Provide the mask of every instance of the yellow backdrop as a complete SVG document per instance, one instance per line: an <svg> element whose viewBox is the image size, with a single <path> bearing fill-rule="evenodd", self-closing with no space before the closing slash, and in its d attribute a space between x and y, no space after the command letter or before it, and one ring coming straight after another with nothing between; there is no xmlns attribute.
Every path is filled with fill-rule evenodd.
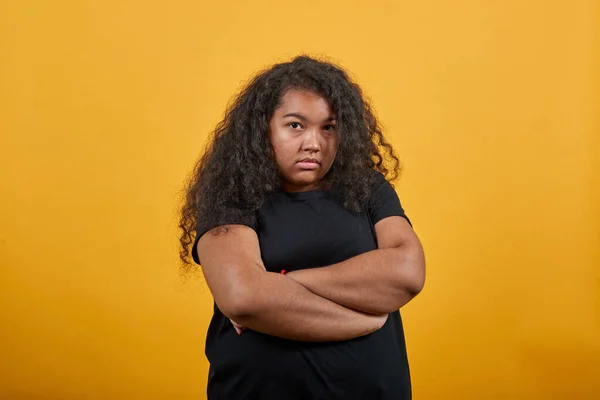
<svg viewBox="0 0 600 400"><path fill-rule="evenodd" d="M0 214L0 399L204 399L207 369L202 347L212 308L210 292L198 281L183 285L178 278L176 212L181 185L233 93L258 69L302 52L328 56L350 69L370 97L404 163L404 174L397 188L427 251L428 279L425 292L403 310L416 399L600 399L600 33L598 1L589 0L555 1L306 1L288 4L277 1L100 1L64 0L60 1L5 1L0 6L0 181L1 193Z"/></svg>

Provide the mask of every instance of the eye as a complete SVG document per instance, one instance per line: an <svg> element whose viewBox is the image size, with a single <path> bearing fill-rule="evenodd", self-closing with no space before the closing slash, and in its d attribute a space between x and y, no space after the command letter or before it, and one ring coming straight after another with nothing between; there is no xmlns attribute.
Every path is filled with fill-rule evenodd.
<svg viewBox="0 0 600 400"><path fill-rule="evenodd" d="M336 130L336 127L337 126L329 124L331 125L327 125L323 127L325 128L323 128L325 131L332 132Z"/></svg>
<svg viewBox="0 0 600 400"><path fill-rule="evenodd" d="M291 122L286 125L290 126L292 129L296 129L301 128L301 124L298 122Z"/></svg>

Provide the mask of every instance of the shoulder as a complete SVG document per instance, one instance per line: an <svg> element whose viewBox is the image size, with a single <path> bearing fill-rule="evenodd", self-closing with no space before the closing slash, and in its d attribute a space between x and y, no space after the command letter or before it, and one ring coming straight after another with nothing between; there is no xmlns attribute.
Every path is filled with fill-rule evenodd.
<svg viewBox="0 0 600 400"><path fill-rule="evenodd" d="M387 184L391 185L390 183L382 172L372 169L369 170L369 175L370 175L372 180L373 180L374 185L379 186L383 184Z"/></svg>
<svg viewBox="0 0 600 400"><path fill-rule="evenodd" d="M212 231L216 234L229 230L226 226L236 225L245 226L250 228L255 231L257 230L257 211L249 208L243 208L230 202L215 210L214 214L207 217L206 215L198 215L196 221L195 238L192 249L192 257L195 262L200 264L199 257L197 251L198 240L208 231Z"/></svg>
<svg viewBox="0 0 600 400"><path fill-rule="evenodd" d="M394 197L398 197L392 184L388 181L383 173L379 171L370 169L368 173L370 178L371 184L371 189L369 195L369 203L371 204L379 202L383 198L391 196Z"/></svg>
<svg viewBox="0 0 600 400"><path fill-rule="evenodd" d="M372 174L372 188L369 194L368 211L373 224L374 224L381 220L390 216L400 216L408 219L402 206L398 194L393 186L386 178L384 174L373 169L370 173Z"/></svg>

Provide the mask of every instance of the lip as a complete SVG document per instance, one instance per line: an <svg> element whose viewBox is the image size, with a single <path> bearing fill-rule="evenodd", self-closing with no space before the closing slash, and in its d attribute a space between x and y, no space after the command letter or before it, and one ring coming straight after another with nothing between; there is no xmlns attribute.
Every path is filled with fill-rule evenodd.
<svg viewBox="0 0 600 400"><path fill-rule="evenodd" d="M298 162L302 162L313 163L320 164L320 162L315 158L307 157L302 159Z"/></svg>
<svg viewBox="0 0 600 400"><path fill-rule="evenodd" d="M314 158L304 158L296 163L296 164L300 169L307 170L313 170L318 168L320 164L318 160Z"/></svg>

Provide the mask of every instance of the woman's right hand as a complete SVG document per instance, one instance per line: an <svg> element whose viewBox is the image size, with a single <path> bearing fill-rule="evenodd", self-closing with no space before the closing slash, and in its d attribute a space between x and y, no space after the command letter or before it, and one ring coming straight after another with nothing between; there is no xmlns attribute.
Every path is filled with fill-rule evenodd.
<svg viewBox="0 0 600 400"><path fill-rule="evenodd" d="M247 329L247 328L239 324L231 319L230 320L235 330L239 337L241 335L243 331Z"/></svg>

